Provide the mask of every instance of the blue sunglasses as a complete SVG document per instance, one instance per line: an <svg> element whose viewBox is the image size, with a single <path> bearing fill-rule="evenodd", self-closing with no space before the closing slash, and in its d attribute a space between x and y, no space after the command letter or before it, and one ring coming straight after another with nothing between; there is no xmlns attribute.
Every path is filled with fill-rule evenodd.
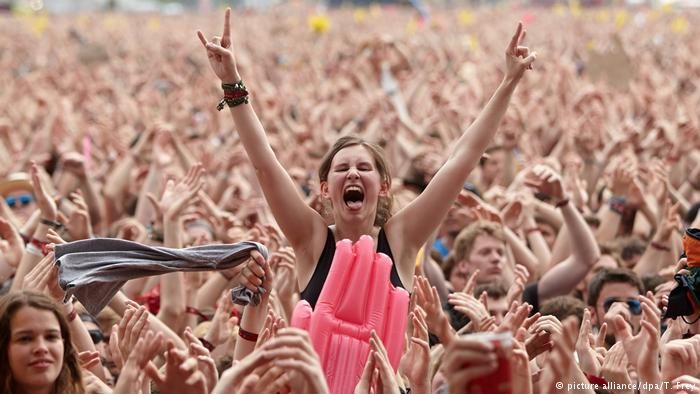
<svg viewBox="0 0 700 394"><path fill-rule="evenodd" d="M611 307L613 303L619 302L623 302L627 304L631 313L634 315L638 315L642 313L641 302L638 300L633 298L623 299L625 298L610 297L605 300L603 304L604 310L606 313Z"/></svg>
<svg viewBox="0 0 700 394"><path fill-rule="evenodd" d="M16 206L25 206L29 204L34 201L33 196L30 194L23 194L16 197L14 196L5 197L5 201L10 208L12 208Z"/></svg>

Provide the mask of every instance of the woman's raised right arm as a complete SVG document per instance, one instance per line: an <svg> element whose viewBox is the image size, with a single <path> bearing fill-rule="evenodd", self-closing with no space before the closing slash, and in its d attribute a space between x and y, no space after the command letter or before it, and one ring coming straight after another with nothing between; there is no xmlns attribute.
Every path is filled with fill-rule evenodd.
<svg viewBox="0 0 700 394"><path fill-rule="evenodd" d="M325 227L324 219L305 203L293 181L276 157L270 145L262 125L250 104L246 100L243 104L231 106L230 110L243 145L254 168L265 197L280 228L292 245L296 247L307 243L310 235L318 232L318 228ZM224 33L222 37L213 37L211 41L207 40L201 31L197 32L200 40L205 47L212 69L221 80L223 84L235 84L241 80L237 69L232 46L230 26L230 8L225 11Z"/></svg>

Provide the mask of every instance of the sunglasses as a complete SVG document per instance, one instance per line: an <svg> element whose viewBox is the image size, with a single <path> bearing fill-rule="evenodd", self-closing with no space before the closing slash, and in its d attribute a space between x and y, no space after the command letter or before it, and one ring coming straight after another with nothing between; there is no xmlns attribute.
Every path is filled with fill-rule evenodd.
<svg viewBox="0 0 700 394"><path fill-rule="evenodd" d="M10 208L12 208L16 206L25 206L29 204L34 200L32 195L30 194L23 194L16 197L14 196L5 197L5 201Z"/></svg>
<svg viewBox="0 0 700 394"><path fill-rule="evenodd" d="M634 315L640 315L642 312L641 303L639 300L632 298L625 299L623 298L612 297L605 300L603 304L604 311L608 312L612 305L613 304L619 302L623 302L627 304L631 313Z"/></svg>
<svg viewBox="0 0 700 394"><path fill-rule="evenodd" d="M95 345L99 344L101 342L105 341L104 335L103 334L101 330L95 329L93 330L88 330L88 332L93 343Z"/></svg>

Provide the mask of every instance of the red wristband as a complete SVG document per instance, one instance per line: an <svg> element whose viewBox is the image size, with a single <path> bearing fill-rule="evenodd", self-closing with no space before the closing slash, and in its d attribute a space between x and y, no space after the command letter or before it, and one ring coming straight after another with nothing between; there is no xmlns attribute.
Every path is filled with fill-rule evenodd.
<svg viewBox="0 0 700 394"><path fill-rule="evenodd" d="M242 339L253 342L257 342L258 338L258 334L253 333L245 330L240 327L239 326L238 334Z"/></svg>
<svg viewBox="0 0 700 394"><path fill-rule="evenodd" d="M197 309L191 306L187 306L185 310L186 314L191 314L197 316L203 320L203 321L207 321L211 320L210 318Z"/></svg>
<svg viewBox="0 0 700 394"><path fill-rule="evenodd" d="M30 243L34 245L41 250L42 253L45 257L48 253L48 250L47 245L48 247L48 242L44 242L40 241L35 238L32 238L30 242Z"/></svg>
<svg viewBox="0 0 700 394"><path fill-rule="evenodd" d="M672 251L671 250L671 248L659 242L653 241L650 244L651 247L658 250L668 252Z"/></svg>
<svg viewBox="0 0 700 394"><path fill-rule="evenodd" d="M569 198L565 198L557 202L555 206L558 208L561 208L567 205L569 202L570 201Z"/></svg>
<svg viewBox="0 0 700 394"><path fill-rule="evenodd" d="M607 382L604 378L600 377L587 373L584 374L588 380L591 384L596 384L599 386L606 386Z"/></svg>
<svg viewBox="0 0 700 394"><path fill-rule="evenodd" d="M212 343L203 338L198 338L202 345L211 352L217 347L212 344Z"/></svg>
<svg viewBox="0 0 700 394"><path fill-rule="evenodd" d="M70 322L74 321L77 316L77 311L75 307L73 305L71 310L66 316L67 321Z"/></svg>

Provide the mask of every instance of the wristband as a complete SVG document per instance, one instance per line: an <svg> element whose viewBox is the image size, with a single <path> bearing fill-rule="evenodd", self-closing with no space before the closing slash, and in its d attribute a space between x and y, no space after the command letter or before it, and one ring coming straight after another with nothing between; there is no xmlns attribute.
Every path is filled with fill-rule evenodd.
<svg viewBox="0 0 700 394"><path fill-rule="evenodd" d="M48 247L48 242L46 242L40 241L35 238L32 238L30 242L27 246L31 245L35 246L40 253L44 256L48 255L48 250L47 245Z"/></svg>
<svg viewBox="0 0 700 394"><path fill-rule="evenodd" d="M41 220L40 218L40 223L50 227L55 230L58 231L64 228L63 224L59 222L47 219L42 218Z"/></svg>
<svg viewBox="0 0 700 394"><path fill-rule="evenodd" d="M528 235L535 232L539 232L540 231L539 227L533 227L524 230L526 235Z"/></svg>
<svg viewBox="0 0 700 394"><path fill-rule="evenodd" d="M66 315L66 319L70 322L74 321L78 314L76 309L74 305L72 303L70 312Z"/></svg>
<svg viewBox="0 0 700 394"><path fill-rule="evenodd" d="M32 243L28 243L25 247L25 251L30 254L38 257L42 257L44 256L42 252L37 246Z"/></svg>
<svg viewBox="0 0 700 394"><path fill-rule="evenodd" d="M252 342L257 342L258 338L258 334L253 333L245 330L240 327L239 328L238 333L239 337L245 340Z"/></svg>
<svg viewBox="0 0 700 394"><path fill-rule="evenodd" d="M249 103L249 93L245 85L242 80L241 80L233 84L222 84L222 88L224 92L224 96L218 104L217 106L217 110L221 111L226 104L230 107L235 107L240 105Z"/></svg>
<svg viewBox="0 0 700 394"><path fill-rule="evenodd" d="M203 338L198 338L202 345L203 346L211 352L217 347L210 342L202 337Z"/></svg>
<svg viewBox="0 0 700 394"><path fill-rule="evenodd" d="M661 243L656 241L652 241L650 244L651 247L657 250L668 252L672 251L671 250L671 248Z"/></svg>
<svg viewBox="0 0 700 394"><path fill-rule="evenodd" d="M614 196L609 199L609 206L611 210L612 211L621 215L625 215L626 214L628 210L626 204L626 200L624 197L618 196Z"/></svg>
<svg viewBox="0 0 700 394"><path fill-rule="evenodd" d="M569 202L570 201L569 198L564 198L555 204L556 209L557 208L561 208L567 205Z"/></svg>
<svg viewBox="0 0 700 394"><path fill-rule="evenodd" d="M185 310L186 313L191 314L197 316L203 320L204 321L208 321L211 319L210 318L197 309L191 306L187 306Z"/></svg>
<svg viewBox="0 0 700 394"><path fill-rule="evenodd" d="M584 373L585 376L591 384L596 384L599 386L606 386L607 382L604 378L593 375L589 373Z"/></svg>
<svg viewBox="0 0 700 394"><path fill-rule="evenodd" d="M154 223L152 223L145 226L149 239L150 239L157 242L164 242L164 234L162 230L155 227Z"/></svg>

